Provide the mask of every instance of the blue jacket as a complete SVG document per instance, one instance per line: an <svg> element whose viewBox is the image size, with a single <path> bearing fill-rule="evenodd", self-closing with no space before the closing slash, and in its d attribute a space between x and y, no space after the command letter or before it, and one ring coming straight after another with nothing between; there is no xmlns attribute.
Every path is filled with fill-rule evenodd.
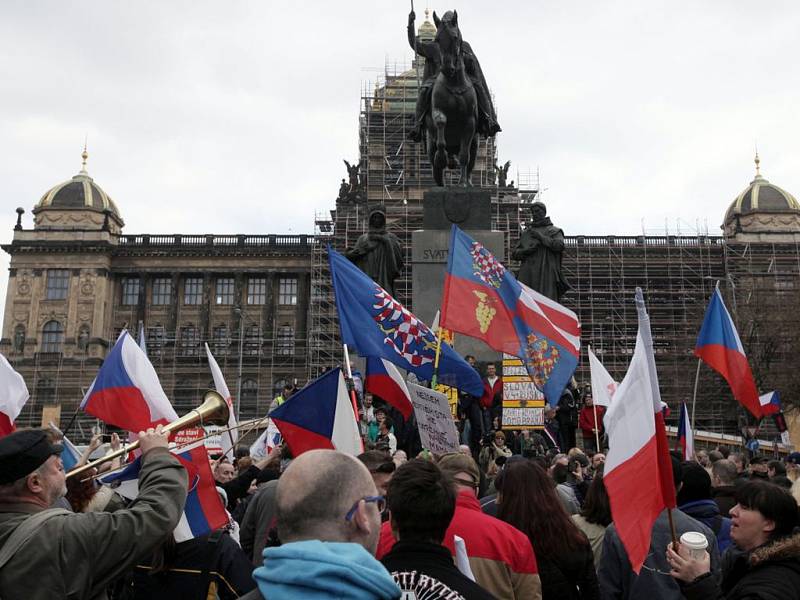
<svg viewBox="0 0 800 600"><path fill-rule="evenodd" d="M401 591L386 569L359 544L327 542L308 540L265 549L263 553L264 565L252 573L262 595L269 600L283 600L296 599L319 600L341 598L356 600L392 600L400 597Z"/></svg>
<svg viewBox="0 0 800 600"><path fill-rule="evenodd" d="M730 535L731 527L731 519L721 516L719 507L715 501L711 499L706 499L689 502L682 505L678 508L683 512L706 525L715 533L720 554L723 554L727 548L731 545L731 539Z"/></svg>

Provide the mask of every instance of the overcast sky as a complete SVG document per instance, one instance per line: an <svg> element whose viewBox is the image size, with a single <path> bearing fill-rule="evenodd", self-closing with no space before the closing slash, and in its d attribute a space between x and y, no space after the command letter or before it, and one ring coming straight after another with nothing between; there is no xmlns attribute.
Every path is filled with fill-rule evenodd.
<svg viewBox="0 0 800 600"><path fill-rule="evenodd" d="M89 136L89 172L116 202L126 223L125 232L242 233L313 232L314 214L331 208L345 170L341 158L356 159L361 88L376 77L386 63L412 60L404 31L409 3L383 0L326 2L82 1L3 0L0 4L0 229L0 241L10 241L17 205L29 211L45 190L77 173L85 134ZM800 4L792 1L762 3L738 1L477 2L452 0L431 9L457 8L463 37L472 44L495 96L503 132L498 137L499 161L512 160L512 174L539 169L551 217L568 234L664 232L691 233L696 226L717 234L726 206L752 180L754 147L757 142L765 177L796 195L800 193L800 80L797 63ZM417 0L417 23L423 21L425 4Z"/></svg>

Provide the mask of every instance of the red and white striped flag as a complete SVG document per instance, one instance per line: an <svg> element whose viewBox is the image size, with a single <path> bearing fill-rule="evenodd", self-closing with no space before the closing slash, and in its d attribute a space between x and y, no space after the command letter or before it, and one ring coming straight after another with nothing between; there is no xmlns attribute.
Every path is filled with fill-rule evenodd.
<svg viewBox="0 0 800 600"><path fill-rule="evenodd" d="M220 443L223 454L229 454L235 446L238 439L237 418L234 409L231 395L218 364L211 352L206 342L205 347L216 391L223 397L228 405L229 415L227 427L230 428L228 432L223 432L220 437Z"/></svg>

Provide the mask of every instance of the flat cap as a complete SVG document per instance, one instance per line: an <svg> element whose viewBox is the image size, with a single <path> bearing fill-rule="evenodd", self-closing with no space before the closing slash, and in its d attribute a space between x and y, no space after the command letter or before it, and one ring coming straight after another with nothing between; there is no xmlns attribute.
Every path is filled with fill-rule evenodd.
<svg viewBox="0 0 800 600"><path fill-rule="evenodd" d="M442 472L454 477L459 473L468 473L472 478L474 487L478 487L480 480L480 471L478 466L472 457L459 453L452 453L442 456L437 464ZM462 480L457 480L460 484Z"/></svg>
<svg viewBox="0 0 800 600"><path fill-rule="evenodd" d="M13 482L31 473L45 462L50 456L61 453L63 446L51 443L47 432L39 429L30 429L15 432L0 439L0 484L5 484Z"/></svg>

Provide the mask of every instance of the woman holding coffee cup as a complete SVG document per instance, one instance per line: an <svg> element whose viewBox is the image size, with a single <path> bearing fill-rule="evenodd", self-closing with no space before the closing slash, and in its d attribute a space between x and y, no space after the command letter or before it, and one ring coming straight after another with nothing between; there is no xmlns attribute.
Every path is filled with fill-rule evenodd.
<svg viewBox="0 0 800 600"><path fill-rule="evenodd" d="M752 481L741 486L736 495L737 503L731 511L731 537L734 543L722 559L723 569L721 582L711 575L709 554L702 548L702 540L690 532L683 535L677 553L670 545L667 549L667 560L672 568L671 575L678 580L684 595L690 600L723 599L727 600L742 599L786 600L800 598L800 534L792 535L798 520L798 507L793 498L778 486L764 481Z"/></svg>

